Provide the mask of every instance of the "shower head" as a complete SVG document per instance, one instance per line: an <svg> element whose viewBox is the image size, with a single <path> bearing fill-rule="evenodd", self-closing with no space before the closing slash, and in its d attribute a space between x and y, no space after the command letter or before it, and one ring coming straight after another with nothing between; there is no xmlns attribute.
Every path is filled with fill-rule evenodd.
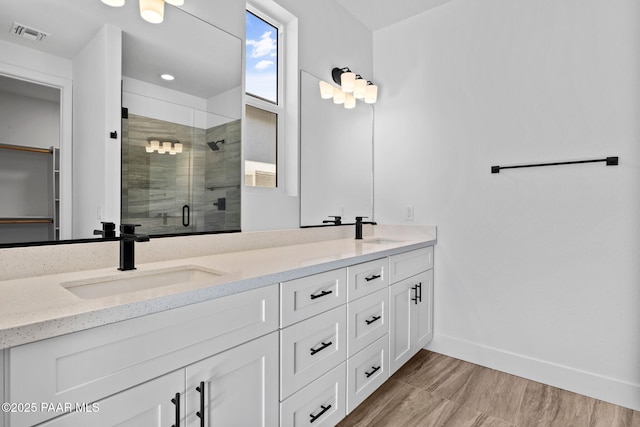
<svg viewBox="0 0 640 427"><path fill-rule="evenodd" d="M225 142L224 138L223 140L215 141L208 142L207 144L212 151L217 151L221 148L216 144L224 144Z"/></svg>

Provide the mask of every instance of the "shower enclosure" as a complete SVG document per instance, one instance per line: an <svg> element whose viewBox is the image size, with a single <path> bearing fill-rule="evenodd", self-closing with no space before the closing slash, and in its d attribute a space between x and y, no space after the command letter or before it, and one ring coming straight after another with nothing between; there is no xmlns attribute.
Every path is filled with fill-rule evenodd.
<svg viewBox="0 0 640 427"><path fill-rule="evenodd" d="M126 112L122 120L122 223L141 224L140 233L153 235L200 232L240 231L240 120L215 118L204 121L206 125L186 124Z"/></svg>

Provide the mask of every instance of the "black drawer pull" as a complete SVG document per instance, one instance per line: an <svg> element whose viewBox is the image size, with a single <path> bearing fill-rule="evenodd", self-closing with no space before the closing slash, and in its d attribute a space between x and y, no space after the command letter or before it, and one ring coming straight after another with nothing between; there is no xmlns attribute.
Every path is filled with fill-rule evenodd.
<svg viewBox="0 0 640 427"><path fill-rule="evenodd" d="M201 381L199 387L196 387L196 392L197 390L200 394L200 411L196 412L196 416L200 418L200 425L201 427L205 427L205 391L204 387L205 383Z"/></svg>
<svg viewBox="0 0 640 427"><path fill-rule="evenodd" d="M423 283L419 282L418 287L417 297L419 302L422 302L422 284Z"/></svg>
<svg viewBox="0 0 640 427"><path fill-rule="evenodd" d="M366 324L369 325L375 322L380 319L381 319L381 316L373 316L373 318L368 320L365 320Z"/></svg>
<svg viewBox="0 0 640 427"><path fill-rule="evenodd" d="M319 352L332 345L332 342L330 341L327 343L322 342L322 346L321 347L317 349L311 348L310 350L310 354L313 355L314 355Z"/></svg>
<svg viewBox="0 0 640 427"><path fill-rule="evenodd" d="M418 302L418 285L416 285L411 287L411 290L415 292L415 296L411 298L412 302L413 300L417 306Z"/></svg>
<svg viewBox="0 0 640 427"><path fill-rule="evenodd" d="M175 406L175 424L172 425L172 427L180 427L180 393L176 393L174 398L171 399L171 401Z"/></svg>
<svg viewBox="0 0 640 427"><path fill-rule="evenodd" d="M369 281L377 279L381 277L381 275L380 274L376 275L374 275L376 274L369 276L364 279L367 281Z"/></svg>
<svg viewBox="0 0 640 427"><path fill-rule="evenodd" d="M327 290L323 291L319 294L314 294L310 295L311 300L312 300L328 295L332 293L332 290Z"/></svg>
<svg viewBox="0 0 640 427"><path fill-rule="evenodd" d="M326 405L328 406L321 405L321 409L323 409L316 415L310 414L310 419L311 417L310 423L312 423L318 419L319 418L333 406L331 405Z"/></svg>
<svg viewBox="0 0 640 427"><path fill-rule="evenodd" d="M372 367L373 370L370 372L365 372L366 379L372 376L374 374L379 370L381 369L381 366L377 366L379 367Z"/></svg>

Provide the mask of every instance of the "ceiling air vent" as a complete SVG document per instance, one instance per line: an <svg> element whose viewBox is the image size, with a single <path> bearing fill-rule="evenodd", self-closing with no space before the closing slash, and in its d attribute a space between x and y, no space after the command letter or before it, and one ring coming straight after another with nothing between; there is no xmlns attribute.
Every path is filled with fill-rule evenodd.
<svg viewBox="0 0 640 427"><path fill-rule="evenodd" d="M45 32L14 22L11 28L10 32L15 35L24 37L24 38L35 41L39 41L41 42L47 40L45 39L51 35Z"/></svg>

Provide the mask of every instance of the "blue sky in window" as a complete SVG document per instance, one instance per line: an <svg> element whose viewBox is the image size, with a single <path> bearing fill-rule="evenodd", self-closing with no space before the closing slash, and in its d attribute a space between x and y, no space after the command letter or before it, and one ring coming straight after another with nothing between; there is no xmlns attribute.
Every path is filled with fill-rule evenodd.
<svg viewBox="0 0 640 427"><path fill-rule="evenodd" d="M249 12L246 12L246 92L277 103L277 29Z"/></svg>

